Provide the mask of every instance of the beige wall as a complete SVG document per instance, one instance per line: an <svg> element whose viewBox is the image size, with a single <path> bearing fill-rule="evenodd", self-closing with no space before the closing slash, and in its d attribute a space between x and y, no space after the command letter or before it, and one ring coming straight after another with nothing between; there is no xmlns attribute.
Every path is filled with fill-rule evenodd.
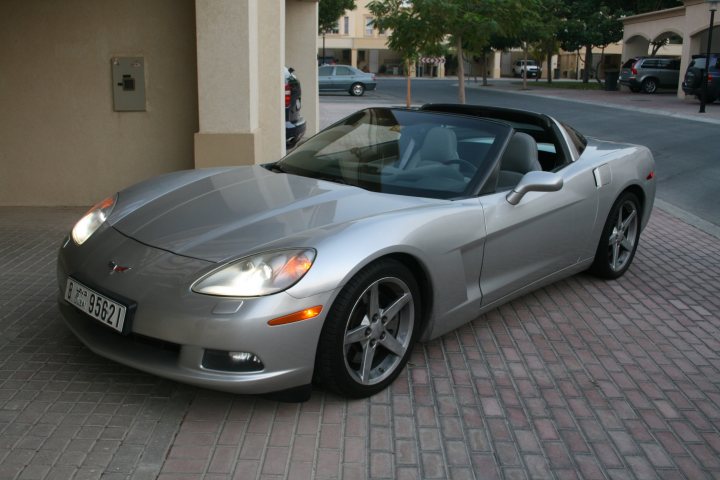
<svg viewBox="0 0 720 480"><path fill-rule="evenodd" d="M4 114L0 116L0 205L88 205L126 186L154 175L193 166L193 135L198 129L194 1L190 0L91 0L1 0L0 6L0 103ZM145 58L147 101L147 112L113 112L110 60L112 56L141 56Z"/></svg>

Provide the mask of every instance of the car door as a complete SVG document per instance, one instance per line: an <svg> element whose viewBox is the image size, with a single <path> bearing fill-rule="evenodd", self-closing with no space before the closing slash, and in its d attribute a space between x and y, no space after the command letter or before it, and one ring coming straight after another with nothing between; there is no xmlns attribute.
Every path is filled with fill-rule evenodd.
<svg viewBox="0 0 720 480"><path fill-rule="evenodd" d="M334 86L337 91L345 91L349 90L354 80L354 71L346 66L335 66Z"/></svg>
<svg viewBox="0 0 720 480"><path fill-rule="evenodd" d="M333 90L332 81L332 77L334 66L320 66L318 72L319 91L329 91Z"/></svg>
<svg viewBox="0 0 720 480"><path fill-rule="evenodd" d="M587 251L588 242L596 220L598 196L593 173L582 168L576 162L567 166L557 173L563 177L563 187L557 192L530 192L516 205L511 205L506 199L508 190L481 197L486 225L486 243L480 282L484 305L491 303L552 274L576 264Z"/></svg>

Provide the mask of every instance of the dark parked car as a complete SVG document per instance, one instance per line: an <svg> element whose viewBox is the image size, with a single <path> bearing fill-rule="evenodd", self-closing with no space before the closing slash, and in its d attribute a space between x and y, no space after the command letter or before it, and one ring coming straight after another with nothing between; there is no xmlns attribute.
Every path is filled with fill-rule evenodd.
<svg viewBox="0 0 720 480"><path fill-rule="evenodd" d="M319 68L318 76L320 92L347 92L351 95L356 96L362 96L366 90L374 90L376 86L376 80L374 74L364 72L351 66L343 65L324 65Z"/></svg>
<svg viewBox="0 0 720 480"><path fill-rule="evenodd" d="M306 121L300 116L301 104L301 85L293 73L293 69L284 68L285 90L285 110L286 146L290 148L294 147L302 137L306 130Z"/></svg>
<svg viewBox="0 0 720 480"><path fill-rule="evenodd" d="M720 97L720 53L714 53L710 55L710 67L709 71L706 70L706 55L693 55L690 63L686 72L682 87L683 90L686 94L695 95L699 100L702 93L702 80L703 72L708 72L708 76L707 93L706 102L711 103Z"/></svg>
<svg viewBox="0 0 720 480"><path fill-rule="evenodd" d="M656 92L658 88L677 88L679 80L680 64L680 59L677 57L663 56L655 56L653 57L635 57L628 60L622 65L619 78L619 83L630 88L631 91L636 93L641 91L652 94Z"/></svg>

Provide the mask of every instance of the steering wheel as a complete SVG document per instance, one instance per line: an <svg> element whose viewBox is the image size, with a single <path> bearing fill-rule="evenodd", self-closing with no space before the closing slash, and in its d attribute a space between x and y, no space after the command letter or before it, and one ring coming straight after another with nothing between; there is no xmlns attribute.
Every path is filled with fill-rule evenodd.
<svg viewBox="0 0 720 480"><path fill-rule="evenodd" d="M460 158L454 158L450 159L440 162L447 165L456 164L459 166L460 171L470 177L474 175L478 169L474 164L464 159Z"/></svg>

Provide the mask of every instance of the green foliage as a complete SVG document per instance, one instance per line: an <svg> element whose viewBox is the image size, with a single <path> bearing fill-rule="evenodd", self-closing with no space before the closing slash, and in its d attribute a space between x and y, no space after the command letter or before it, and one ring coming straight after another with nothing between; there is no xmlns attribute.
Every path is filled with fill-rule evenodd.
<svg viewBox="0 0 720 480"><path fill-rule="evenodd" d="M619 18L625 13L621 10L611 10L603 5L598 5L596 1L590 0L572 1L567 11L567 18L563 23L558 33L561 44L565 50L574 51L584 46L595 46L602 47L621 40L623 35L622 24Z"/></svg>
<svg viewBox="0 0 720 480"><path fill-rule="evenodd" d="M339 18L348 10L354 10L356 7L355 0L319 0L318 11L318 32L321 34L332 30L336 25Z"/></svg>
<svg viewBox="0 0 720 480"><path fill-rule="evenodd" d="M441 44L446 32L443 17L445 1L439 0L415 0L411 2L404 0L374 0L367 5L374 18L374 23L377 28L391 31L387 42L389 47L399 53L407 64L415 62L421 55L433 55L442 52L443 48Z"/></svg>
<svg viewBox="0 0 720 480"><path fill-rule="evenodd" d="M636 14L671 8L684 5L682 0L605 0L603 3L611 10L623 10L631 14Z"/></svg>

